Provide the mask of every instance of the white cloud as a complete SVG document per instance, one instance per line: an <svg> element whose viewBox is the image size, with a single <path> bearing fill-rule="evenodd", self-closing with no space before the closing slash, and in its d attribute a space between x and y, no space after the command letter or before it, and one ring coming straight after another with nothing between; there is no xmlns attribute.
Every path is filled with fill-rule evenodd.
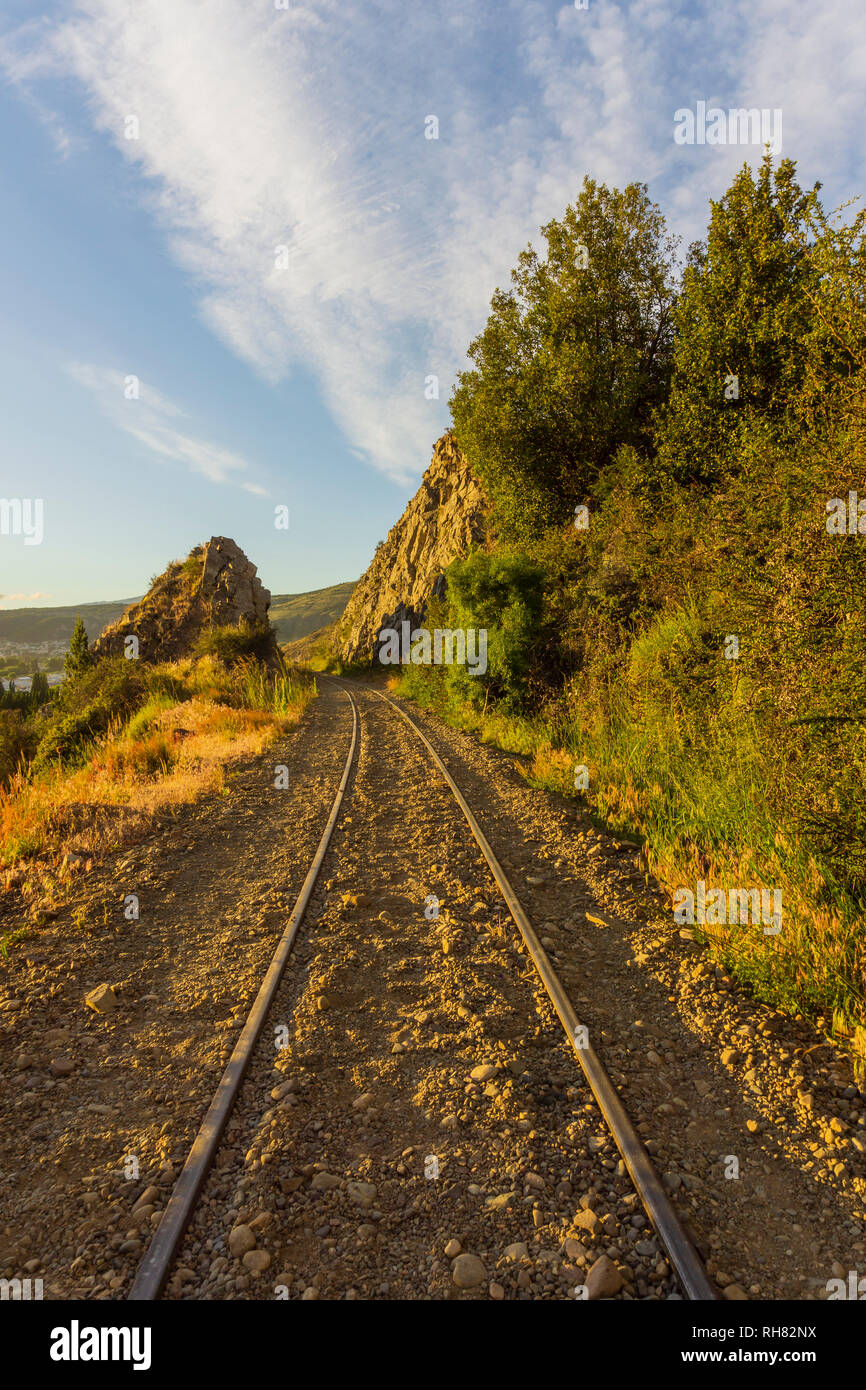
<svg viewBox="0 0 866 1390"><path fill-rule="evenodd" d="M189 469L215 483L232 483L255 495L266 495L265 488L237 476L246 472L248 465L244 457L185 433L175 424L185 414L179 407L152 387L117 370L73 362L66 369L69 375L93 394L104 414L119 428L160 457L185 464Z"/></svg>
<svg viewBox="0 0 866 1390"><path fill-rule="evenodd" d="M164 224L174 254L201 288L201 313L214 332L267 379L276 381L301 362L317 376L324 399L352 445L376 466L404 480L423 466L446 412L424 398L424 377L435 371L444 397L497 284L504 284L520 248L577 195L584 172L609 182L644 179L687 240L704 230L708 196L718 196L751 149L682 148L673 144L673 112L698 100L784 109L785 153L804 157L804 178L824 177L835 195L857 189L863 171L857 119L865 62L863 45L852 41L849 0L804 7L801 0L695 1L685 12L659 0L591 1L588 11L540 0L444 0L434 5L408 6L404 0L325 0L284 10L246 0L82 0L53 21L28 26L6 42L0 56L12 79L29 90L42 79L75 75L84 86L94 123L140 171L148 202ZM203 470L221 467L217 455L179 437L173 456ZM440 140L424 140L424 119L438 115ZM141 138L124 139L124 120L137 115ZM274 265L278 246L289 247L290 269Z"/></svg>

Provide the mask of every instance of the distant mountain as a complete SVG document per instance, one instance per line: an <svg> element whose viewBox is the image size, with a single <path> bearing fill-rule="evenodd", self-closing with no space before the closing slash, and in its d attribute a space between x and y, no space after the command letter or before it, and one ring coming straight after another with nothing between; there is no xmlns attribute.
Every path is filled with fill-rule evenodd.
<svg viewBox="0 0 866 1390"><path fill-rule="evenodd" d="M342 613L358 581L348 581L321 590L295 595L273 595L269 615L277 630L278 640L281 644L299 639L333 623Z"/></svg>
<svg viewBox="0 0 866 1390"><path fill-rule="evenodd" d="M80 611L91 642L104 628L118 619L129 605L137 599L120 600L61 607L36 607L0 610L0 644L22 645L32 647L46 642L65 650Z"/></svg>
<svg viewBox="0 0 866 1390"><path fill-rule="evenodd" d="M106 628L117 622L130 605L140 601L140 597L122 600L57 607L36 607L0 610L0 657L11 657L25 660L63 654L67 647L77 616L81 614L91 642ZM271 600L269 615L277 630L278 641L282 643L297 639L334 622L343 611L355 585L354 580L307 593L274 595Z"/></svg>

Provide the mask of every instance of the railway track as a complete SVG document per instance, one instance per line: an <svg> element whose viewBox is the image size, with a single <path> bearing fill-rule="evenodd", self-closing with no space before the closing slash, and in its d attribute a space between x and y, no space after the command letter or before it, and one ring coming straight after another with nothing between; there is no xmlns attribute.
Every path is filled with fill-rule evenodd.
<svg viewBox="0 0 866 1390"><path fill-rule="evenodd" d="M615 1142L639 1200L675 1272L687 1300L708 1302L718 1297L699 1256L669 1200L648 1153L632 1125L613 1084L576 1015L568 995L501 865L462 793L427 736L399 705L378 691L364 691L371 701L382 702L420 742L454 799L496 883L608 1129ZM279 944L155 1233L141 1262L128 1296L132 1301L151 1301L161 1296L238 1098L255 1049L262 1033L332 840L360 745L359 709L351 690L340 685L352 713L352 730L342 776L319 845Z"/></svg>

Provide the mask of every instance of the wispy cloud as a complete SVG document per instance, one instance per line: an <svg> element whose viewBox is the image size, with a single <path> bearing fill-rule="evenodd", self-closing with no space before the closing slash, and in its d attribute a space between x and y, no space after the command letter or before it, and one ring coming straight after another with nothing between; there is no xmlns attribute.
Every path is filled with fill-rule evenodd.
<svg viewBox="0 0 866 1390"><path fill-rule="evenodd" d="M200 288L201 313L216 334L263 376L276 382L300 361L317 375L324 400L361 456L398 478L418 470L444 417L444 407L424 398L424 378L435 372L444 397L497 284L503 284L520 248L576 195L584 172L611 182L646 179L687 239L701 233L708 196L719 196L731 174L755 149L674 146L673 112L700 99L728 106L783 107L786 152L803 158L808 179L820 174L836 194L863 177L857 117L866 61L863 45L852 42L849 0L804 7L802 1L700 0L674 11L662 0L592 0L587 11L539 0L444 0L411 7L402 0L299 0L286 10L241 0L147 0L81 0L52 21L28 26L5 42L0 57L12 79L29 91L44 78L75 76L84 84L94 123L141 172L143 192L167 231L173 253ZM428 114L439 119L439 140L423 137ZM174 457L201 464L195 449L175 445ZM138 119L137 138L127 138L129 115ZM219 471L218 450L205 455Z"/></svg>
<svg viewBox="0 0 866 1390"><path fill-rule="evenodd" d="M219 484L231 483L257 495L266 495L266 489L239 476L247 471L248 463L244 458L207 441L184 432L176 423L185 416L180 407L152 387L134 377L125 376L119 370L72 362L66 369L69 375L93 394L102 412L118 427L159 457L184 464L191 471Z"/></svg>
<svg viewBox="0 0 866 1390"><path fill-rule="evenodd" d="M32 593L20 593L0 594L0 604L25 603L33 602L50 598L50 594L37 591Z"/></svg>

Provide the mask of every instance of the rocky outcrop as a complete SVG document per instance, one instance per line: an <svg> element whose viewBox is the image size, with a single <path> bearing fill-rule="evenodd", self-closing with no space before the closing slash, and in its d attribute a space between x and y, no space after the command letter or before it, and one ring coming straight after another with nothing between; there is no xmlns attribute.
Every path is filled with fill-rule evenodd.
<svg viewBox="0 0 866 1390"><path fill-rule="evenodd" d="M378 548L370 566L359 581L337 626L334 644L336 654L346 661L361 661L370 657L378 647L377 635L382 627L397 627L403 619L417 626L422 622L430 595L444 593L444 572L448 565L484 538L488 505L478 482L456 444L453 433L449 432L436 443L431 463L422 478L421 485L398 522Z"/></svg>
<svg viewBox="0 0 866 1390"><path fill-rule="evenodd" d="M176 659L190 652L203 632L213 627L236 626L243 621L257 629L266 627L271 596L257 577L257 570L233 540L225 537L212 537L210 541L195 548L184 562L175 561L153 583L143 599L129 606L120 619L105 629L93 646L95 655L124 655L125 638L134 635L138 640L138 655L142 660L155 661Z"/></svg>

